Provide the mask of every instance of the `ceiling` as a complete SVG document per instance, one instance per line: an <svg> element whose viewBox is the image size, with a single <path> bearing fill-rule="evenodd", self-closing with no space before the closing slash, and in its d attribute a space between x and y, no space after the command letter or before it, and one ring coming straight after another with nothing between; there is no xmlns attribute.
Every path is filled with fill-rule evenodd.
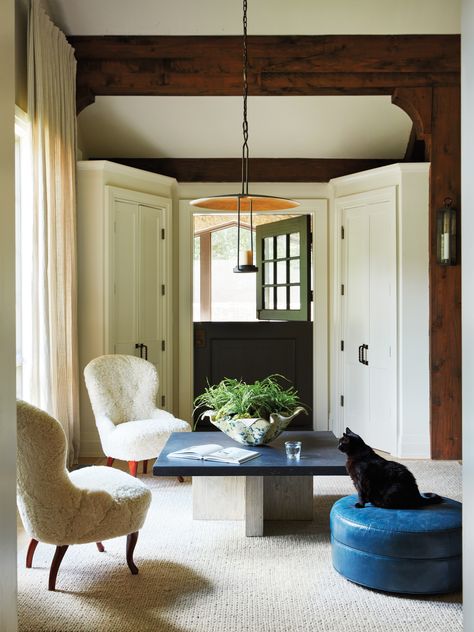
<svg viewBox="0 0 474 632"><path fill-rule="evenodd" d="M129 97L97 97L96 102L84 110L79 116L82 146L90 157L223 158L239 157L242 144L242 99L237 97ZM279 158L403 158L406 149L412 124L408 116L400 109L392 104L389 96L360 97L356 96L327 97L249 97L248 108L250 151L252 157Z"/></svg>
<svg viewBox="0 0 474 632"><path fill-rule="evenodd" d="M97 97L95 102L79 115L79 144L85 157L203 158L240 156L242 108L242 99L235 97ZM385 96L249 97L250 152L252 157L339 158L372 158L401 159L404 155L411 128L409 117ZM352 0L249 0L248 17L248 34L305 34L456 33L460 31L460 0L358 0L356 12ZM176 0L172 2L159 0L43 0L51 17L69 35L228 35L241 33L242 5L241 0Z"/></svg>

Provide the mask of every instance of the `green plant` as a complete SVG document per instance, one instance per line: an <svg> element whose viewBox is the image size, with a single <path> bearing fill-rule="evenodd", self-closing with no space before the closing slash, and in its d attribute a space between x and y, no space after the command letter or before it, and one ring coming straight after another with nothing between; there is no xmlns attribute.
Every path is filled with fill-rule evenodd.
<svg viewBox="0 0 474 632"><path fill-rule="evenodd" d="M285 415L291 414L297 406L301 405L297 392L292 385L285 389L280 385L279 380L287 380L282 375L274 374L252 384L248 384L239 379L226 378L216 385L208 385L204 392L194 400L195 410L204 409L198 419L208 410L215 411L214 418L219 419L226 417L247 418L258 418L269 419L270 413L279 413Z"/></svg>

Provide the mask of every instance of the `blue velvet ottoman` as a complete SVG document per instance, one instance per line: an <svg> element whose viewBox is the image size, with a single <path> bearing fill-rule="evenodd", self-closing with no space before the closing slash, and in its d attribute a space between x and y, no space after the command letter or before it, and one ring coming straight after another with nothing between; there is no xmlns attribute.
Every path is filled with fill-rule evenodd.
<svg viewBox="0 0 474 632"><path fill-rule="evenodd" d="M461 503L447 498L440 504L427 506L419 509L401 510L382 509L369 504L364 508L356 508L357 496L353 495L341 499L334 504L330 514L332 557L334 568L342 575L351 581L380 591L416 594L433 594L460 591L462 580L462 558Z"/></svg>

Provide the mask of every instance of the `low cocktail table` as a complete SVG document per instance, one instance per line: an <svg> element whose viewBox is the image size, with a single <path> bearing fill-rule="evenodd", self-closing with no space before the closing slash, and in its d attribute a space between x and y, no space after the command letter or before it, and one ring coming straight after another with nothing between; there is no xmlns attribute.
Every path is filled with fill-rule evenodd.
<svg viewBox="0 0 474 632"><path fill-rule="evenodd" d="M243 447L222 432L204 432L172 433L153 467L153 475L158 476L193 476L193 518L200 520L244 520L246 536L262 536L264 529L264 520L311 520L313 516L313 476L346 475L345 455L337 450L337 440L331 432L298 431L287 431L269 445L247 448L259 452L260 456L240 465L229 464L206 461L168 458L168 453L192 446L207 444L218 444L224 447L233 446ZM284 443L289 440L303 442L300 461L287 460Z"/></svg>

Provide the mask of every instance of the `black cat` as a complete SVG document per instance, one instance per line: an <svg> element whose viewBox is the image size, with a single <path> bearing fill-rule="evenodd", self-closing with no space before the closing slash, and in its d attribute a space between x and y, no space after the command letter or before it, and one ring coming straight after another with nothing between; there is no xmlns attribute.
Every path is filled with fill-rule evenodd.
<svg viewBox="0 0 474 632"><path fill-rule="evenodd" d="M442 498L436 494L421 495L414 476L404 465L393 461L389 461L376 454L359 436L347 428L345 432L339 441L338 449L347 455L346 469L351 478L358 493L359 501L355 506L362 509L369 502L378 507L393 509L411 509L442 502Z"/></svg>

